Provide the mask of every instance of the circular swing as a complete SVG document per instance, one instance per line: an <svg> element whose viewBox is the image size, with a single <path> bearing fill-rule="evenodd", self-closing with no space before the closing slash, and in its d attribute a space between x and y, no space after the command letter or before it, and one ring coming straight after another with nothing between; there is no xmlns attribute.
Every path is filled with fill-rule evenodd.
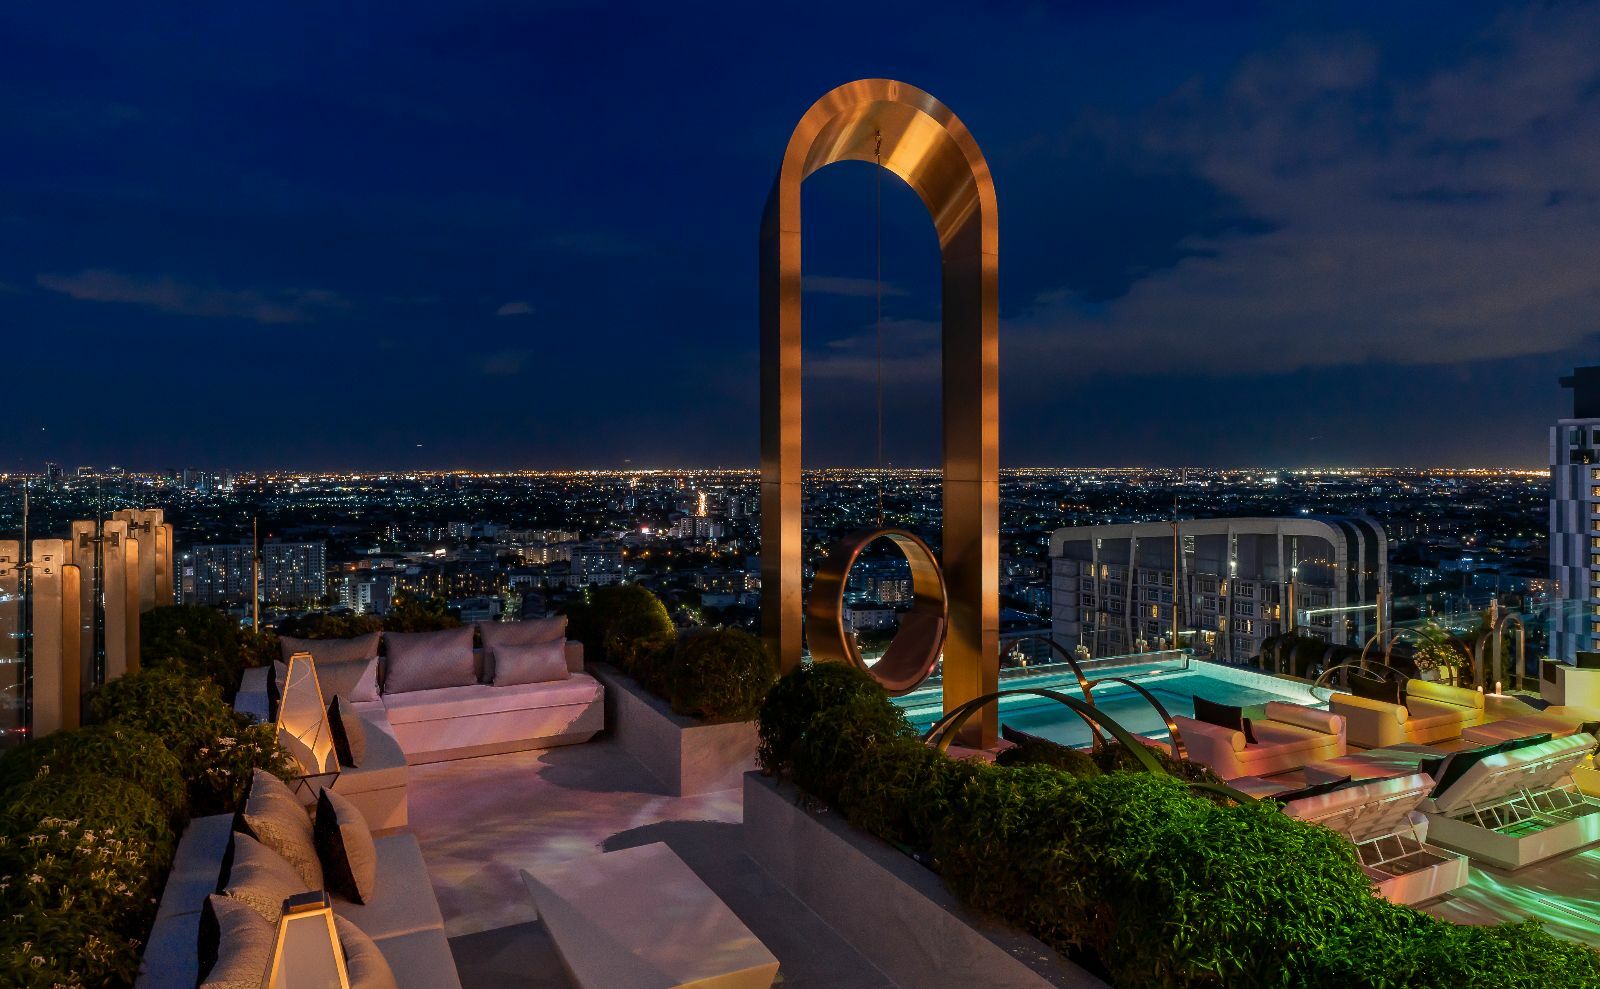
<svg viewBox="0 0 1600 989"><path fill-rule="evenodd" d="M932 672L941 658L948 624L948 601L941 566L928 544L912 532L884 525L883 490L882 269L881 133L875 146L876 180L876 283L878 527L851 533L834 545L818 567L807 603L807 639L814 662L846 662L870 673L892 695L902 695L916 689ZM861 554L878 539L886 539L900 551L911 569L913 602L910 610L902 614L897 632L876 663L867 665L855 637L845 623L845 591L850 571Z"/></svg>

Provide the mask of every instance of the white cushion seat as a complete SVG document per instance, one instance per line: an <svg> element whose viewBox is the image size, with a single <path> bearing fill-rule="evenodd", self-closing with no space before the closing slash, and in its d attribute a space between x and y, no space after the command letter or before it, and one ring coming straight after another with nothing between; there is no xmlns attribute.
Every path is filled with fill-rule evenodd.
<svg viewBox="0 0 1600 989"><path fill-rule="evenodd" d="M1248 776L1271 776L1318 761L1344 756L1346 749L1345 725L1342 717L1312 708L1281 702L1269 702L1264 709L1264 717L1250 719L1254 744L1248 743L1243 732L1181 716L1173 719L1182 737L1191 760L1206 765L1227 780Z"/></svg>
<svg viewBox="0 0 1600 989"><path fill-rule="evenodd" d="M563 705L588 705L600 697L601 685L589 674L575 673L565 680L541 683L500 686L479 684L408 692L386 695L385 702L389 721L392 726Z"/></svg>
<svg viewBox="0 0 1600 989"><path fill-rule="evenodd" d="M1252 733L1258 746L1269 746L1281 754L1312 750L1321 746L1327 740L1327 734L1296 726L1263 720L1252 722ZM1248 743L1244 751L1249 752Z"/></svg>
<svg viewBox="0 0 1600 989"><path fill-rule="evenodd" d="M407 832L375 838L374 845L377 857L376 890L369 903L359 904L334 896L334 912L354 923L373 939L380 940L443 927L443 919L436 900L431 894L431 882L416 838ZM429 894L419 896L419 889Z"/></svg>

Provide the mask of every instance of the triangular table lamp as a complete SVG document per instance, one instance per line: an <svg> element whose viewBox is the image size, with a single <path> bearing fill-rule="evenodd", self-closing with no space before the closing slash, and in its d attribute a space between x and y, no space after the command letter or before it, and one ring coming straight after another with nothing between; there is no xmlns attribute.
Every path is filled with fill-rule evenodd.
<svg viewBox="0 0 1600 989"><path fill-rule="evenodd" d="M338 939L330 900L324 891L311 891L285 899L263 989L351 989L343 951Z"/></svg>
<svg viewBox="0 0 1600 989"><path fill-rule="evenodd" d="M280 744L294 756L301 770L294 782L295 788L314 794L320 786L332 787L341 772L313 659L310 653L299 652L289 658L280 691L276 727Z"/></svg>

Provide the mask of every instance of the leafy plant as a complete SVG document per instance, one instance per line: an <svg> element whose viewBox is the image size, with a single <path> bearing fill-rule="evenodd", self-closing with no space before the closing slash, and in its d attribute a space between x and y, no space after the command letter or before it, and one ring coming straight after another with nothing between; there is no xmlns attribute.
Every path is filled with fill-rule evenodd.
<svg viewBox="0 0 1600 989"><path fill-rule="evenodd" d="M676 629L667 610L660 600L645 587L635 584L620 584L591 589L589 600L572 606L568 612L569 637L583 643L587 654L594 659L610 663L636 679L647 680L648 672L643 661L655 657L666 643L676 640Z"/></svg>
<svg viewBox="0 0 1600 989"><path fill-rule="evenodd" d="M157 736L126 724L92 725L79 730L52 733L6 752L0 759L0 803L13 788L32 779L47 776L65 777L84 772L123 779L139 788L161 807L173 827L181 827L188 815L188 799L182 766Z"/></svg>
<svg viewBox="0 0 1600 989"><path fill-rule="evenodd" d="M686 635L651 664L647 674L646 684L669 702L677 713L706 720L747 721L753 717L777 678L777 664L761 640L740 629L716 629Z"/></svg>
<svg viewBox="0 0 1600 989"><path fill-rule="evenodd" d="M167 815L156 801L128 781L98 774L81 773L68 776L44 776L19 785L8 792L0 809L0 833L14 838L32 832L42 820L49 818L77 821L93 829L120 829L123 834L145 840L169 855L174 845L174 834Z"/></svg>
<svg viewBox="0 0 1600 989"><path fill-rule="evenodd" d="M67 987L123 987L133 985L139 971L138 941L110 930L98 917L85 911L71 912L28 908L7 910L5 923L0 923L0 970L6 974L6 985L15 989L63 989Z"/></svg>
<svg viewBox="0 0 1600 989"><path fill-rule="evenodd" d="M225 697L232 697L237 691L245 660L246 647L237 623L222 611L190 604L155 608L140 617L140 639L141 663L144 668L171 668L201 679L210 679L220 686Z"/></svg>
<svg viewBox="0 0 1600 989"><path fill-rule="evenodd" d="M787 776L793 768L794 748L814 717L823 710L845 704L858 698L873 698L885 705L892 706L882 687L869 674L845 663L814 663L787 673L770 690L762 706L758 723L758 760L764 771L772 775Z"/></svg>

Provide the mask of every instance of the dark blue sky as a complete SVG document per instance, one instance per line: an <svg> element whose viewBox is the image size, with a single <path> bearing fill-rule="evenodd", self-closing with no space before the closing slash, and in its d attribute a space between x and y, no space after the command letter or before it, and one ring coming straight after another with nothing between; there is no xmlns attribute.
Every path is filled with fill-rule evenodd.
<svg viewBox="0 0 1600 989"><path fill-rule="evenodd" d="M11 383L0 470L62 463L255 467L753 465L758 457L756 238L761 208L790 128L817 96L852 77L894 76L931 91L962 117L988 154L1000 201L1003 462L1010 465L1542 464L1547 424L1567 407L1557 376L1600 355L1600 5L1182 4L621 4L461 2L309 5L9 5L0 19L0 333ZM873 169L840 164L806 184L807 461L816 465L873 461ZM911 192L885 180L887 458L929 464L937 457L937 250L929 222Z"/></svg>

